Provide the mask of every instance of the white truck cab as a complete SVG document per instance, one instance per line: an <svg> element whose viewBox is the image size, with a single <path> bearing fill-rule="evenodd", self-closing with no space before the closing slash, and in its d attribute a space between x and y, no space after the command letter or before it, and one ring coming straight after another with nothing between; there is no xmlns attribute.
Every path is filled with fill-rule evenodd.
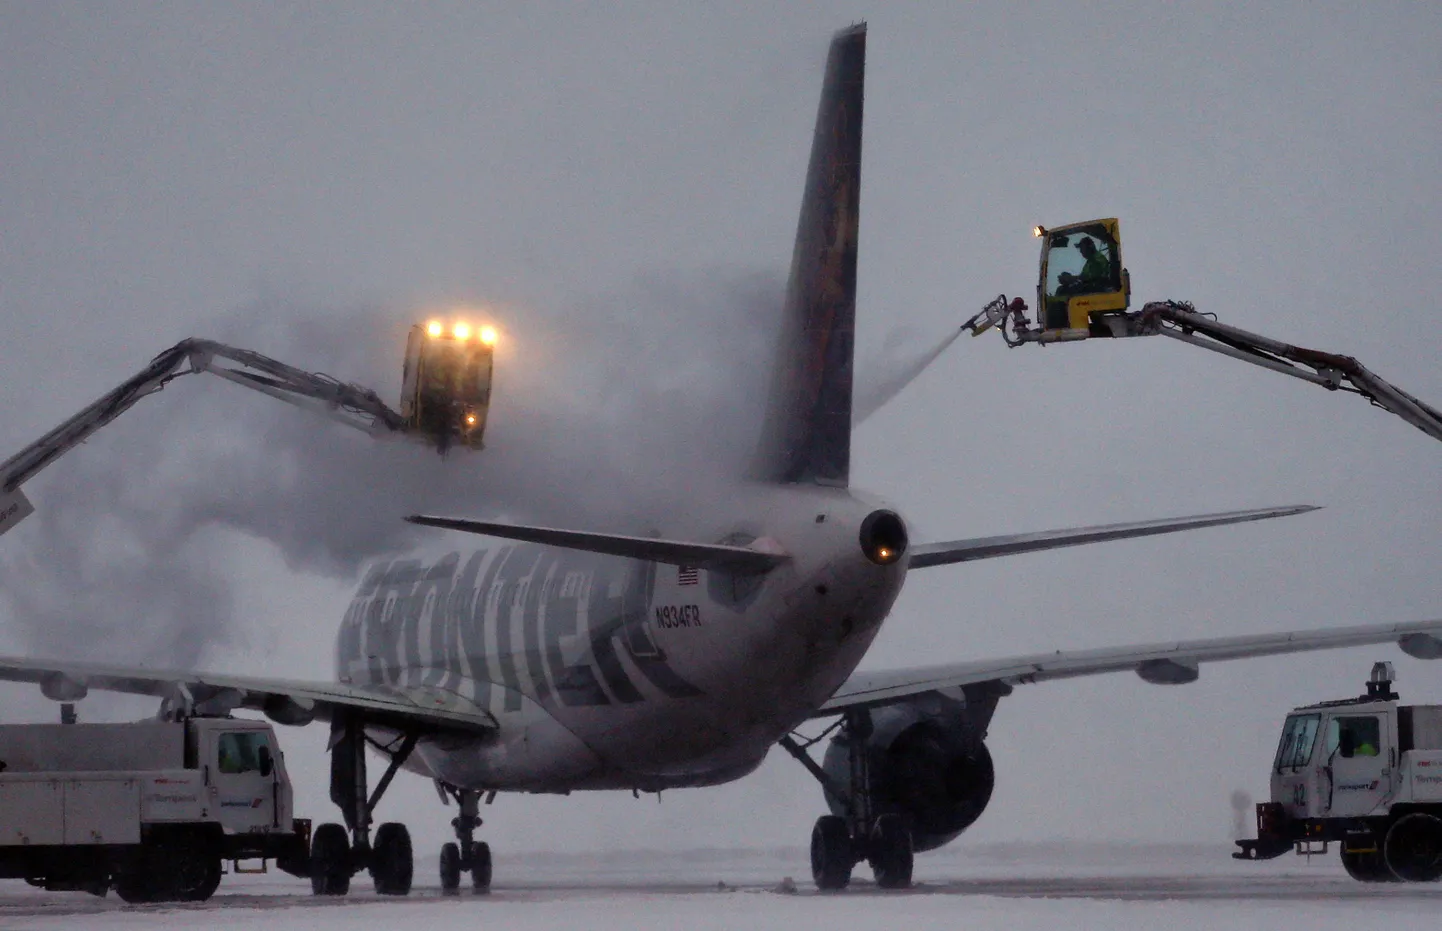
<svg viewBox="0 0 1442 931"><path fill-rule="evenodd" d="M1367 685L1367 693L1355 699L1326 702L1294 709L1285 720L1271 774L1271 801L1257 805L1258 839L1238 841L1238 859L1271 859L1299 846L1340 842L1343 864L1354 878L1364 881L1434 881L1442 877L1442 705L1401 705L1391 686L1396 678L1390 663L1376 663Z"/></svg>

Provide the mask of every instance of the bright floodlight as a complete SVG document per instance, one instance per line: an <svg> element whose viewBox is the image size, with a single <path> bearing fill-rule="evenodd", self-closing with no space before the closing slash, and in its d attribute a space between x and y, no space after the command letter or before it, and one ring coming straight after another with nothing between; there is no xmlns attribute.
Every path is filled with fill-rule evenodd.
<svg viewBox="0 0 1442 931"><path fill-rule="evenodd" d="M498 336L497 330L493 326L488 325L480 327L479 336L482 343L486 345L493 345L497 342Z"/></svg>
<svg viewBox="0 0 1442 931"><path fill-rule="evenodd" d="M427 326L427 332L429 336L434 338L442 336L443 331L443 325L438 321L430 321Z"/></svg>
<svg viewBox="0 0 1442 931"><path fill-rule="evenodd" d="M1045 230L1042 226L1038 225L1033 227L1033 235L1037 238L1041 238L1045 234Z"/></svg>
<svg viewBox="0 0 1442 931"><path fill-rule="evenodd" d="M453 328L453 334L457 340L468 340L471 334L471 328L467 323L461 322L455 324Z"/></svg>

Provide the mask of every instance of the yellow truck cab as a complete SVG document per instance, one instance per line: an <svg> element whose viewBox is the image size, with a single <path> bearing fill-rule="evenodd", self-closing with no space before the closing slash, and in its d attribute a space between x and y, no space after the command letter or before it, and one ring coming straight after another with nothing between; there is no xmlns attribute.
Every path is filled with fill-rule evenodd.
<svg viewBox="0 0 1442 931"><path fill-rule="evenodd" d="M1122 261L1119 221L1115 218L1105 218L1049 229L1038 226L1033 233L1042 240L1038 286L1038 322L1044 334L1043 341L1083 340L1090 335L1111 336L1098 317L1126 312L1130 297L1129 276Z"/></svg>

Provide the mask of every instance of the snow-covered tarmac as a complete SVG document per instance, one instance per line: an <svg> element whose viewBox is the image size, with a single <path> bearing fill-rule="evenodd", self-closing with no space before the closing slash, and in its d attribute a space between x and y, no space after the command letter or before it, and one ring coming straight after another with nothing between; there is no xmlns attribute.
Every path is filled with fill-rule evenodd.
<svg viewBox="0 0 1442 931"><path fill-rule="evenodd" d="M1003 927L1020 931L1125 927L1183 929L1306 927L1311 931L1434 928L1442 908L1442 885L1361 885L1344 876L1334 852L1311 861L1291 856L1260 865L1231 861L1224 846L1138 846L1079 844L961 846L917 859L917 887L909 892L881 892L862 880L842 894L817 895L808 883L805 851L626 852L607 855L525 855L498 862L497 887L490 896L442 897L430 877L433 863L418 864L417 891L406 900L374 897L364 876L357 877L356 893L344 900L312 898L305 883L281 876L228 876L216 898L199 906L129 906L80 894L42 893L17 882L0 882L0 929L262 928L268 931L386 928L390 931L514 928L536 931L590 929L802 929ZM783 876L796 878L799 894L776 892Z"/></svg>

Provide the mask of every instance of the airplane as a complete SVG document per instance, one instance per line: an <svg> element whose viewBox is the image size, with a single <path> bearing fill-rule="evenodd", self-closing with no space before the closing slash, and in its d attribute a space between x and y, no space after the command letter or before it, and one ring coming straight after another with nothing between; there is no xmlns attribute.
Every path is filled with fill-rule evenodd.
<svg viewBox="0 0 1442 931"><path fill-rule="evenodd" d="M985 740L996 704L1019 684L1129 670L1158 685L1193 682L1203 662L1392 642L1414 658L1442 658L1442 620L1063 652L882 671L856 672L911 572L994 557L1295 515L1314 508L1296 506L928 543L912 542L904 518L882 499L849 486L853 358L866 26L862 23L836 33L829 52L787 289L776 368L753 469L736 491L732 515L697 540L513 524L461 515L414 515L407 520L436 531L420 548L366 566L336 638L336 682L309 682L0 656L0 679L35 683L54 701L75 701L95 689L159 697L163 717L256 710L282 724L330 723L331 796L344 821L317 826L308 863L287 865L322 895L345 895L355 874L368 868L381 894L409 893L414 875L410 836L403 824L371 826L375 806L400 768L433 780L443 800L457 803L456 839L440 851L441 887L456 891L467 873L476 892L490 889L491 848L476 838L481 800L499 792L648 791L723 784L750 774L778 744L819 780L827 809L811 832L812 876L820 889L843 889L862 860L885 889L910 885L914 853L941 847L965 831L986 810L996 779ZM823 736L802 743L794 730L816 719L837 719ZM367 746L387 764L373 788L367 774ZM830 735L821 763L808 749Z"/></svg>

